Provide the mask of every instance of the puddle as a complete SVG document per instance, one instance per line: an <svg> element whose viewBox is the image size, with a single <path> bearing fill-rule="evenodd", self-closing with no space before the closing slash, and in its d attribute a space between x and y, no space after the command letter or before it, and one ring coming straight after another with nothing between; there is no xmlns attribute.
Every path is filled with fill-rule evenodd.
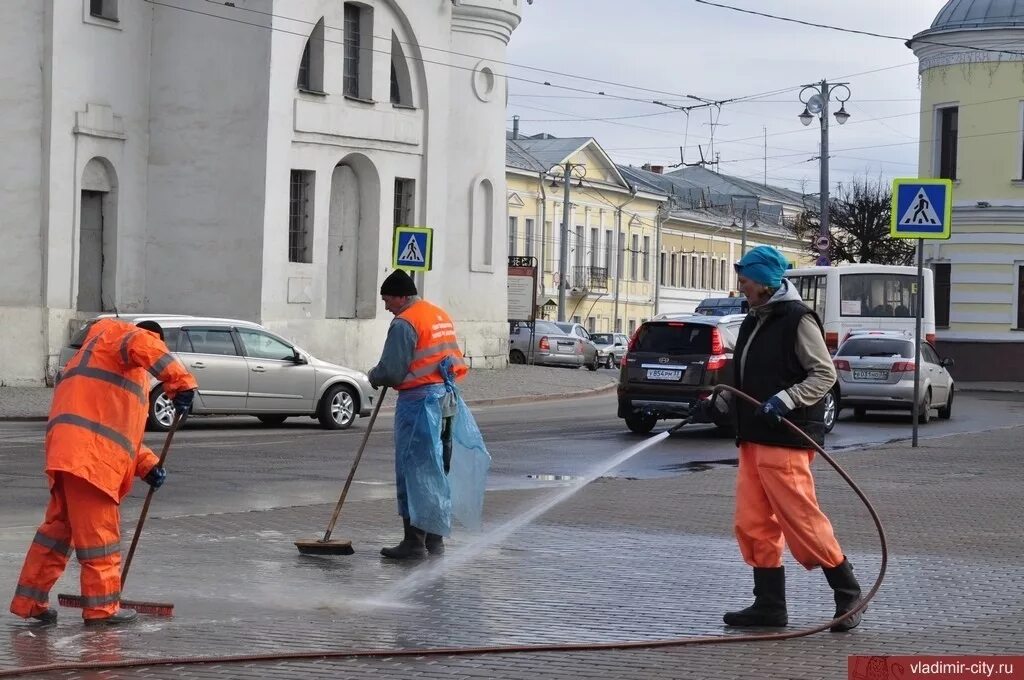
<svg viewBox="0 0 1024 680"><path fill-rule="evenodd" d="M539 481L556 481L560 482L565 481L574 481L582 478L578 476L551 474L527 474L526 478Z"/></svg>
<svg viewBox="0 0 1024 680"><path fill-rule="evenodd" d="M667 472L681 472L685 473L702 472L720 468L729 467L734 468L738 466L738 459L724 459L713 461L692 461L684 463L659 466L659 470Z"/></svg>

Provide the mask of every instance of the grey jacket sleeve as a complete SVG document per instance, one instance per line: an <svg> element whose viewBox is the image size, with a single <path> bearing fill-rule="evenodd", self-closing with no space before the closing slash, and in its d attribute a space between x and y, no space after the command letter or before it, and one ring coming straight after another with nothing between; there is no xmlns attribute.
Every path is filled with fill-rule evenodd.
<svg viewBox="0 0 1024 680"><path fill-rule="evenodd" d="M819 327L810 315L805 315L798 326L795 350L799 361L808 374L803 381L776 395L791 409L816 404L831 389L836 380L836 372Z"/></svg>
<svg viewBox="0 0 1024 680"><path fill-rule="evenodd" d="M412 325L403 319L395 318L390 326L380 360L376 366L369 371L368 377L372 385L394 387L400 384L405 380L412 362L417 342L417 335Z"/></svg>

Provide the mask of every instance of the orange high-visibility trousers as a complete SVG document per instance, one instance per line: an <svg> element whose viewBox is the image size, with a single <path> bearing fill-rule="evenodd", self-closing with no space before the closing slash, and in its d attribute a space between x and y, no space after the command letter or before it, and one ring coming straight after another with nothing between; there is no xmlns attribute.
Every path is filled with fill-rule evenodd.
<svg viewBox="0 0 1024 680"><path fill-rule="evenodd" d="M844 556L828 519L819 508L810 466L815 454L814 450L804 450L742 442L740 446L734 530L744 560L752 567L771 568L782 566L782 551L787 542L795 559L808 570L817 567L835 567L842 563Z"/></svg>
<svg viewBox="0 0 1024 680"><path fill-rule="evenodd" d="M106 493L83 479L67 473L55 473L52 479L50 500L45 516L28 551L10 608L11 613L23 617L37 616L48 608L49 592L64 571L73 546L81 568L81 592L86 605L82 613L85 619L106 618L119 609L121 580L120 559L120 521L118 504Z"/></svg>

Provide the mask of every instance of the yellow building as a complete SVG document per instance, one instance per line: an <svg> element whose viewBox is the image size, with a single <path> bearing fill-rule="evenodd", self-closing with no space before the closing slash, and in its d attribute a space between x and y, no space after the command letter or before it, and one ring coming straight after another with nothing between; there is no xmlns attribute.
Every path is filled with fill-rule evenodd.
<svg viewBox="0 0 1024 680"><path fill-rule="evenodd" d="M939 351L956 359L956 377L969 380L1024 380L1024 201L1024 58L1016 47L1024 43L1024 3L993 0L949 0L931 26L908 43L920 60L921 88L921 134L919 176L954 179L952 237L949 241L926 242L924 257L935 273Z"/></svg>
<svg viewBox="0 0 1024 680"><path fill-rule="evenodd" d="M658 227L668 197L654 190L637 190L626 181L613 161L593 138L554 138L545 135L536 137L519 137L507 139L508 255L537 257L543 274L538 297L538 318L557 319L558 284L565 287L565 320L578 322L595 332L617 331L631 333L639 324L655 315ZM570 164L569 200L570 212L567 246L567 266L563 272L559 263L565 187L564 180L566 164Z"/></svg>

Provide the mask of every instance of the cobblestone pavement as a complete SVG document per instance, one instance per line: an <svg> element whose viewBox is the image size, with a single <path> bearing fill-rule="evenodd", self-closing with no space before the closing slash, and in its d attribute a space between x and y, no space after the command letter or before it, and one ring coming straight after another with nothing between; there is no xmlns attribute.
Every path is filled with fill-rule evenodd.
<svg viewBox="0 0 1024 680"><path fill-rule="evenodd" d="M617 381L619 371L602 369L594 371L553 367L510 365L507 369L495 370L472 370L461 385L464 398L471 403L511 402L518 399L566 397L610 387ZM45 419L48 413L53 390L45 387L0 387L0 419ZM395 396L393 392L385 399L385 406L394 406Z"/></svg>
<svg viewBox="0 0 1024 680"><path fill-rule="evenodd" d="M506 539L480 549L481 538L462 533L449 542L449 555L425 564L387 563L376 554L381 545L393 543L399 532L391 501L367 498L347 506L335 536L352 538L357 554L345 557L301 557L291 541L317 535L332 508L321 506L152 519L149 523L125 596L176 603L176 616L109 630L84 629L73 610L64 610L58 627L37 630L8 615L0 624L0 671L43 663L328 650L619 641L730 634L719 622L722 611L750 603L750 577L730 536L734 468L723 465L673 479L599 480ZM84 676L64 671L36 677L169 678L428 677L597 678L841 678L849 654L1020 654L1019 626L1024 614L1024 540L1019 527L1024 508L1024 472L1017 448L1023 428L930 440L918 449L896 446L836 454L877 507L888 533L890 560L886 581L860 628L847 635L824 634L788 641L647 650L420 657L155 667L115 670ZM816 463L819 496L865 588L877 577L881 557L875 531L858 499L823 461ZM820 571L807 572L788 561L791 629L813 626L831 617L831 594ZM494 492L488 495L485 538L557 489ZM33 527L0 533L0 582L12 587ZM77 592L74 566L56 590ZM421 585L402 594L410 578Z"/></svg>

